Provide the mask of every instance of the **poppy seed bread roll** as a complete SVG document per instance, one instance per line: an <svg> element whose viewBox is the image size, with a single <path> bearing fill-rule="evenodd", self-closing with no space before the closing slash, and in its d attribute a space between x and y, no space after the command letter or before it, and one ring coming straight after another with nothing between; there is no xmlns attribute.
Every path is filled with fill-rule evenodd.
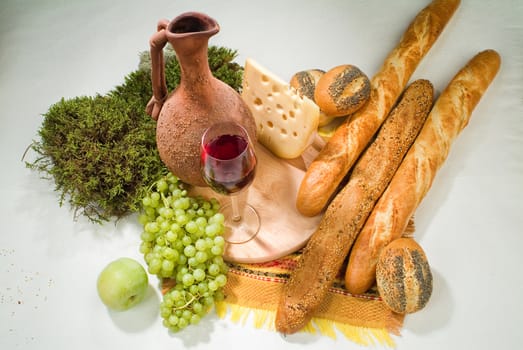
<svg viewBox="0 0 523 350"><path fill-rule="evenodd" d="M292 76L290 81L290 85L296 89L301 96L305 96L314 101L314 92L317 84L320 79L325 73L325 71L320 69L311 69L309 70L299 71Z"/></svg>
<svg viewBox="0 0 523 350"><path fill-rule="evenodd" d="M291 87L295 88L300 96L304 96L308 98L316 103L314 99L314 93L319 80L325 73L325 71L320 69L310 69L308 70L300 71L294 74L291 78L289 83ZM336 117L328 115L320 109L319 121L318 126L321 127L326 125L332 121Z"/></svg>
<svg viewBox="0 0 523 350"><path fill-rule="evenodd" d="M325 114L336 117L349 115L355 112L359 109L368 101L370 94L370 82L368 78L358 67L351 65L340 65L326 72L319 80L314 93L314 100Z"/></svg>
<svg viewBox="0 0 523 350"><path fill-rule="evenodd" d="M376 278L378 291L385 304L393 311L397 313L404 314L413 313L420 310L425 307L431 296L433 288L433 279L430 267L425 252L419 244L411 238L399 238L388 244L383 250L380 255L376 271Z"/></svg>

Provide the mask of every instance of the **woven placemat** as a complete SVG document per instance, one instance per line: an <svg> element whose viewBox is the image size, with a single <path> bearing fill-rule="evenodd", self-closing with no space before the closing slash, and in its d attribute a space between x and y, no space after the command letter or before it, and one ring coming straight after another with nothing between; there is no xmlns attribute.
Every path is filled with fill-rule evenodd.
<svg viewBox="0 0 523 350"><path fill-rule="evenodd" d="M385 306L375 289L361 295L352 295L343 288L342 279L338 278L329 291L326 297L310 322L302 331L335 338L341 333L348 339L358 344L367 346L379 344L393 347L395 344L393 335L399 335L403 322L404 316L393 312ZM265 263L251 264L230 264L228 275L228 281L224 289L225 300L216 304L216 311L219 317L229 319L234 322L245 324L250 322L256 328L275 330L274 323L278 301L284 285L302 252L298 251L282 258Z"/></svg>

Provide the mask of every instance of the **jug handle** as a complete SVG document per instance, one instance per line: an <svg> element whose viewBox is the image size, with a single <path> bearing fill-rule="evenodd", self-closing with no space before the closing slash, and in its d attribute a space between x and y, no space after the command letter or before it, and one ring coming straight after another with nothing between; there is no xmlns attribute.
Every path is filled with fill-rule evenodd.
<svg viewBox="0 0 523 350"><path fill-rule="evenodd" d="M155 120L157 120L161 109L168 95L167 87L165 77L165 72L163 50L167 42L167 38L165 31L169 23L168 20L163 19L158 22L157 27L157 32L153 34L149 41L150 46L151 66L151 76L153 95L148 103L146 107L146 113L151 116Z"/></svg>

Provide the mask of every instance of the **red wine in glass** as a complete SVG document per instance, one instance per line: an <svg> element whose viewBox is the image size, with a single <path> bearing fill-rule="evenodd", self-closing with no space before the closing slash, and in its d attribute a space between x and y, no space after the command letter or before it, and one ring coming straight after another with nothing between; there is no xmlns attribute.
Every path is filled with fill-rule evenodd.
<svg viewBox="0 0 523 350"><path fill-rule="evenodd" d="M249 141L242 136L235 134L221 134L212 139L207 143L203 145L202 162L203 166L202 173L205 180L213 190L219 193L227 195L233 194L240 191L251 183L254 179L256 164L256 159L252 151L249 146Z"/></svg>
<svg viewBox="0 0 523 350"><path fill-rule="evenodd" d="M224 122L211 125L203 134L201 142L201 171L203 179L215 192L228 196L231 202L221 207L221 211L224 215L226 232L224 238L228 243L237 244L246 243L256 236L260 227L260 220L256 209L247 203L240 206L238 195L252 183L255 176L257 161L254 149L248 134L242 126L233 122Z"/></svg>

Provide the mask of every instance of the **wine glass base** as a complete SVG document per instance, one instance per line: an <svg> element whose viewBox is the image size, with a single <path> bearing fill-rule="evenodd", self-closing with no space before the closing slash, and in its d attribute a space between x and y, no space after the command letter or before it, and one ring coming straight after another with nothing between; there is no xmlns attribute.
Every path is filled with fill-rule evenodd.
<svg viewBox="0 0 523 350"><path fill-rule="evenodd" d="M221 211L225 218L225 227L224 238L227 243L232 244L242 244L251 241L258 233L260 229L260 217L256 210L252 206L245 204L241 209L241 218L235 221L231 204L227 204L221 207Z"/></svg>

